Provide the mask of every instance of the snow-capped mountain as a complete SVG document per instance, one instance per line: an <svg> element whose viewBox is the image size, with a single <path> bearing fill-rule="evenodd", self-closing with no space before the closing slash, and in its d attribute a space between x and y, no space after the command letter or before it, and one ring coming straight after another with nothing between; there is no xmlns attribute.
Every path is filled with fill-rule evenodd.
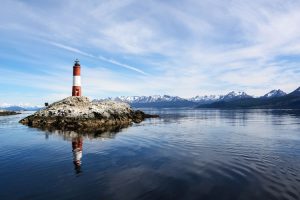
<svg viewBox="0 0 300 200"><path fill-rule="evenodd" d="M166 95L160 96L162 95L154 95L152 96L125 96L117 97L114 99L113 100L126 102L129 103L145 103L162 102L167 102L182 101L186 101L186 99L181 98L177 96L172 96Z"/></svg>
<svg viewBox="0 0 300 200"><path fill-rule="evenodd" d="M233 91L221 97L220 100L225 101L230 101L239 99L252 98L254 97L249 95L244 92L237 92Z"/></svg>
<svg viewBox="0 0 300 200"><path fill-rule="evenodd" d="M273 90L261 97L266 98L271 98L284 96L287 94L285 92L279 89L277 90Z"/></svg>
<svg viewBox="0 0 300 200"><path fill-rule="evenodd" d="M4 103L2 104L0 104L0 108L1 110L16 111L34 111L38 110L42 108L42 106L34 106L26 104L22 104L16 105Z"/></svg>
<svg viewBox="0 0 300 200"><path fill-rule="evenodd" d="M201 103L202 104L206 104L215 102L220 101L229 101L238 99L249 98L253 98L253 97L249 95L244 92L238 92L232 91L225 95L214 95L196 96L189 99L187 99L193 102Z"/></svg>
<svg viewBox="0 0 300 200"><path fill-rule="evenodd" d="M114 98L109 98L97 100L92 100L96 102L98 101L109 100L111 100L120 101L128 103L132 106L135 107L192 107L196 105L195 103L186 99L177 96L163 95L155 95L151 96L122 96Z"/></svg>
<svg viewBox="0 0 300 200"><path fill-rule="evenodd" d="M231 92L225 95L211 95L199 96L199 95L191 98L187 98L187 99L176 96L165 95L141 96L124 96L113 98L109 98L97 100L93 100L95 101L112 100L125 102L135 107L192 107L203 104L208 104L220 101L229 101L239 99L247 98L251 98L253 97L249 95L244 92Z"/></svg>
<svg viewBox="0 0 300 200"><path fill-rule="evenodd" d="M286 94L280 90L273 90L265 95L261 97L255 98L246 98L230 101L223 101L211 103L212 104L199 105L198 108L216 108L220 109L224 108L229 109L233 109L240 108L238 109L249 108L253 108L258 109L256 108L279 109L300 109L300 87L288 94Z"/></svg>
<svg viewBox="0 0 300 200"><path fill-rule="evenodd" d="M224 96L222 95L207 95L203 96L197 96L187 99L190 101L198 103L210 103L215 102L219 100Z"/></svg>

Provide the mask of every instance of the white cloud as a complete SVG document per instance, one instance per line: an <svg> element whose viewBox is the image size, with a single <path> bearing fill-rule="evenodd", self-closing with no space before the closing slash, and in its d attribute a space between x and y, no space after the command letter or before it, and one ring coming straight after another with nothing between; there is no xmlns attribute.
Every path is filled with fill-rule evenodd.
<svg viewBox="0 0 300 200"><path fill-rule="evenodd" d="M124 1L106 1L102 2L88 1L84 3L80 1L66 1L43 9L42 3L38 5L16 1L5 1L0 9L0 33L3 38L19 38L21 32L24 38L38 38L42 41L46 41L57 47L95 60L100 60L129 70L122 74L115 68L111 69L94 63L89 65L94 67L86 68L85 72L89 77L86 90L90 96L111 96L119 94L146 95L167 93L185 97L199 94L216 93L222 93L233 90L245 90L256 95L261 95L271 89L280 88L288 92L299 86L300 78L298 68L300 49L300 16L299 12L300 2L289 0L255 0L250 2L234 0L203 1L189 0L184 2L142 1L128 0ZM298 61L279 58L292 55L298 57ZM29 76L33 81L27 83L35 85L41 79ZM61 76L52 74L50 79L42 77L47 81ZM7 77L7 82L13 82L15 78ZM50 84L49 89L59 87ZM42 84L36 87L49 88Z"/></svg>

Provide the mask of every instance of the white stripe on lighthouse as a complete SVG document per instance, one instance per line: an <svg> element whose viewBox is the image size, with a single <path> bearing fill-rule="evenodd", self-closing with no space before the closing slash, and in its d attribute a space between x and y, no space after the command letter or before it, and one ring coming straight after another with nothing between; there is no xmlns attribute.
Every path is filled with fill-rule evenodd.
<svg viewBox="0 0 300 200"><path fill-rule="evenodd" d="M81 77L79 76L73 76L73 86L81 86Z"/></svg>

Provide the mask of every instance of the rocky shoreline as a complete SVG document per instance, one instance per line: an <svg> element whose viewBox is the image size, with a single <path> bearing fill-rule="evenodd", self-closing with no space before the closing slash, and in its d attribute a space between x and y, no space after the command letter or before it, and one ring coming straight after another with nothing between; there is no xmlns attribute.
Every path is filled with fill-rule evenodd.
<svg viewBox="0 0 300 200"><path fill-rule="evenodd" d="M4 116L13 115L21 114L18 112L12 111L0 110L0 116Z"/></svg>
<svg viewBox="0 0 300 200"><path fill-rule="evenodd" d="M33 127L45 129L68 130L84 131L88 132L97 131L103 131L108 129L112 129L112 127L126 127L134 123L139 123L148 118L158 117L158 115L149 115L139 110L134 111L128 104L114 101L92 102L86 97L69 97L62 100L54 103L43 109L21 120L20 119L20 123Z"/></svg>

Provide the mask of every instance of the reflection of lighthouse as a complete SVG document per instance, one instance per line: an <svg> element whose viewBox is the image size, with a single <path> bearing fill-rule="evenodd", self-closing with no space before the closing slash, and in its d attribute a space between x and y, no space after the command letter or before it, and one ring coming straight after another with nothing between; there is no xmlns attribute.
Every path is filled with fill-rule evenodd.
<svg viewBox="0 0 300 200"><path fill-rule="evenodd" d="M82 137L78 136L78 137L72 139L72 146L73 158L73 162L75 167L76 173L80 173L81 171L81 166L82 150L83 141Z"/></svg>
<svg viewBox="0 0 300 200"><path fill-rule="evenodd" d="M80 67L79 60L77 59L76 58L75 63L73 67L73 83L72 92L72 96L81 96L81 84Z"/></svg>

